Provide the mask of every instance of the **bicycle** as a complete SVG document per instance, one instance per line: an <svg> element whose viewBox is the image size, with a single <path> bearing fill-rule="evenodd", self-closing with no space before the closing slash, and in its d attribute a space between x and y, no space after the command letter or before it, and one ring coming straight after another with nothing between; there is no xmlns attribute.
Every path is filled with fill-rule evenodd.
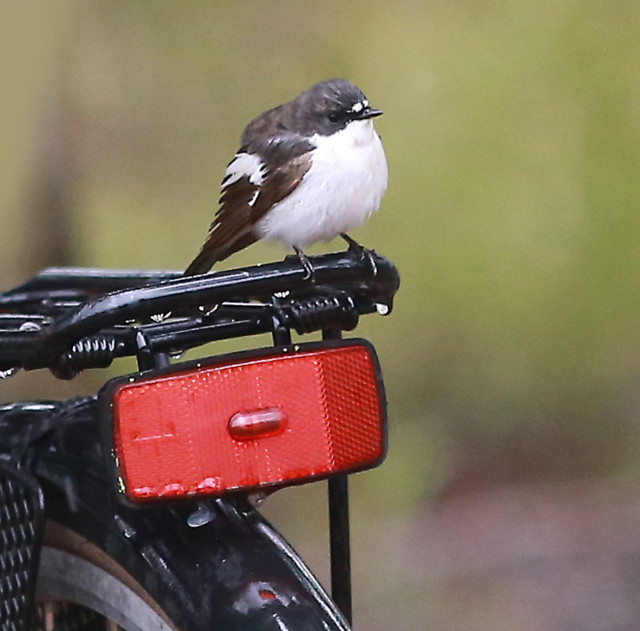
<svg viewBox="0 0 640 631"><path fill-rule="evenodd" d="M64 268L48 268L23 285L0 294L0 372L6 378L18 370L49 369L58 379L71 379L84 370L109 367L117 358L136 357L139 371L109 379L97 395L66 400L14 402L0 406L0 626L1 630L123 629L127 631L239 629L347 630L351 624L351 594L348 519L348 474L380 465L386 453L386 403L380 369L373 346L361 339L341 339L342 332L354 330L361 315L390 313L400 280L396 269L386 258L349 251L312 258L312 278L294 256L275 263L184 278L179 272ZM332 600L285 539L261 515L258 508L265 497L283 486L328 479ZM210 342L270 333L271 347L183 361L182 353ZM301 341L320 330L321 341ZM302 338L292 342L292 330Z"/></svg>

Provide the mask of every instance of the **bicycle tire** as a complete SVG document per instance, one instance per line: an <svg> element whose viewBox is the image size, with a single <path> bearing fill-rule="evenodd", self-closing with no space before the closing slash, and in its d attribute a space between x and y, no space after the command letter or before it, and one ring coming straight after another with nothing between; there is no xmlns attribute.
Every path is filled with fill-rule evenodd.
<svg viewBox="0 0 640 631"><path fill-rule="evenodd" d="M35 598L37 619L36 628L51 629L55 631L65 631L73 629L96 629L132 631L178 631L160 607L139 584L120 566L100 549L76 533L54 522L48 522L45 531L45 542L42 548Z"/></svg>

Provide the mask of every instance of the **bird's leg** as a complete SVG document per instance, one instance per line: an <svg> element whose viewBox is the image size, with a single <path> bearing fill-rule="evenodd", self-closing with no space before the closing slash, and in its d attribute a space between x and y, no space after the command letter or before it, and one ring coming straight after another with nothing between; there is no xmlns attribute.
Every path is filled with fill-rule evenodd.
<svg viewBox="0 0 640 631"><path fill-rule="evenodd" d="M314 270L313 266L311 262L303 250L295 246L292 246L296 254L306 273L302 280L309 280L313 278Z"/></svg>
<svg viewBox="0 0 640 631"><path fill-rule="evenodd" d="M355 240L346 233L340 233L340 237L345 240L349 247L348 249L354 251L361 251L366 248L361 245Z"/></svg>
<svg viewBox="0 0 640 631"><path fill-rule="evenodd" d="M377 276L377 267L374 256L374 251L363 246L356 241L347 234L345 233L340 233L340 237L347 242L349 251L357 252L362 259L366 258L370 264L373 276Z"/></svg>

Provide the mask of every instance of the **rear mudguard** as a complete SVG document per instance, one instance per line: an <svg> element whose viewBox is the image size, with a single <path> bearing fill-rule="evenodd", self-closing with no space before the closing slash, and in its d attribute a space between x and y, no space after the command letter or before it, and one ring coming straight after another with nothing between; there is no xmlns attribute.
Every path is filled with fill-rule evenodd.
<svg viewBox="0 0 640 631"><path fill-rule="evenodd" d="M138 507L125 506L113 496L107 465L103 460L94 398L87 398L60 404L13 406L0 409L1 449L19 456L35 474L44 490L47 525L45 538L54 541L70 531L108 555L159 604L178 631L347 631L349 626L302 560L272 526L243 500L221 499L208 502Z"/></svg>

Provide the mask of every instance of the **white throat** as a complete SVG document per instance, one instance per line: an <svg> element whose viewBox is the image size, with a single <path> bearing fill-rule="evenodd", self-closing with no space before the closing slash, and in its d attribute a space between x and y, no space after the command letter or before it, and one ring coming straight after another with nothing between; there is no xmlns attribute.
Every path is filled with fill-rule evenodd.
<svg viewBox="0 0 640 631"><path fill-rule="evenodd" d="M377 211L387 187L388 171L386 159L381 141L373 126L371 119L351 122L343 129L329 136L314 135L310 140L316 147L313 152L311 166L298 187L287 197L275 205L256 225L258 237L270 240L280 241L289 247L295 246L302 248L319 241L328 241L365 223L372 213Z"/></svg>

